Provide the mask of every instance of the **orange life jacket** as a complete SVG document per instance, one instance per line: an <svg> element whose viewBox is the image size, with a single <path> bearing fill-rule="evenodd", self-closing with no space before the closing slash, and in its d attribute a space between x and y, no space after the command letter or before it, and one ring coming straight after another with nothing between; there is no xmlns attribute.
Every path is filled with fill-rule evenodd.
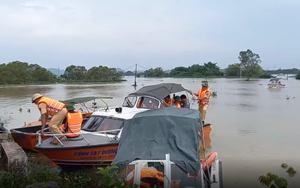
<svg viewBox="0 0 300 188"><path fill-rule="evenodd" d="M145 168L141 169L141 178L148 177L153 177L157 178L162 184L164 181L164 176L162 172L156 170L148 169L143 169ZM125 181L125 185L133 186L133 182L134 176L129 180ZM141 185L142 185L146 187L150 187L148 188L152 187L147 183L141 181ZM134 175L134 170L132 172Z"/></svg>
<svg viewBox="0 0 300 188"><path fill-rule="evenodd" d="M177 103L176 106L177 108L181 108L181 104L179 103Z"/></svg>
<svg viewBox="0 0 300 188"><path fill-rule="evenodd" d="M201 98L202 98L206 96L206 92L209 92L209 95L211 95L211 90L210 92L209 88L208 88L205 90L200 89L198 93L198 97ZM207 99L201 100L200 99L199 104L204 105L208 105L209 103L209 98L205 98Z"/></svg>
<svg viewBox="0 0 300 188"><path fill-rule="evenodd" d="M82 114L80 111L76 111L72 112L68 112L66 125L62 125L61 128L62 132L67 133L68 133L67 135L65 136L70 137L75 137L79 136L79 132L80 134L83 119ZM69 134L70 133L72 133L74 134Z"/></svg>
<svg viewBox="0 0 300 188"><path fill-rule="evenodd" d="M171 98L168 103L167 101L167 103L170 107L171 106L172 100Z"/></svg>
<svg viewBox="0 0 300 188"><path fill-rule="evenodd" d="M45 103L47 106L47 114L53 116L60 111L66 106L64 103L60 102L57 100L46 97L41 97L37 104L38 105L42 103Z"/></svg>

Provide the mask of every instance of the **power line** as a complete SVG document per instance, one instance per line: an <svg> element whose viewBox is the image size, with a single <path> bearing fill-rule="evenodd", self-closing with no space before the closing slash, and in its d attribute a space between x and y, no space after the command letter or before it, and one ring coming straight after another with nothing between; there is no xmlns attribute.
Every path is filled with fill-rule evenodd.
<svg viewBox="0 0 300 188"><path fill-rule="evenodd" d="M149 68L144 67L138 64L138 66L146 70L149 70Z"/></svg>
<svg viewBox="0 0 300 188"><path fill-rule="evenodd" d="M124 72L129 69L135 66L135 64L125 69L122 69Z"/></svg>
<svg viewBox="0 0 300 188"><path fill-rule="evenodd" d="M122 71L126 72L127 70L133 68L136 64L133 65L125 69L122 69ZM148 68L147 68L138 64L137 65L137 66L143 69L148 70L150 69Z"/></svg>

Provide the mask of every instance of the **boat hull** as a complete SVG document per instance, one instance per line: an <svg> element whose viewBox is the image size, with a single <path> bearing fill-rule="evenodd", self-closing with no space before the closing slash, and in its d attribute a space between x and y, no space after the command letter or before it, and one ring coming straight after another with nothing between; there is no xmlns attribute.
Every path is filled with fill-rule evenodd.
<svg viewBox="0 0 300 188"><path fill-rule="evenodd" d="M36 126L17 128L19 129L14 129L10 130L12 136L15 142L25 150L37 152L39 152L38 150L34 149L35 146L38 142L37 136L36 132L40 130L41 130L41 125L34 125ZM42 140L44 140L50 138L50 136L42 136Z"/></svg>
<svg viewBox="0 0 300 188"><path fill-rule="evenodd" d="M70 169L97 166L106 166L111 164L115 157L117 152L118 147L118 143L114 143L114 144L105 145L101 146L93 146L77 147L73 149L58 149L52 148L54 149L48 148L50 149L39 150L43 154L52 161L55 165L59 166L64 169Z"/></svg>
<svg viewBox="0 0 300 188"><path fill-rule="evenodd" d="M106 145L100 146L86 146L70 148L63 148L63 146L60 148L40 148L37 144L36 148L48 158L56 165L64 169L76 169L85 167L100 166L106 166L111 164L115 157L117 153L118 147L118 142L113 144ZM210 138L210 133L212 129L210 124L206 124L203 128L204 134L204 138Z"/></svg>
<svg viewBox="0 0 300 188"><path fill-rule="evenodd" d="M283 88L286 86L282 84L283 85L275 84L268 84L268 88Z"/></svg>
<svg viewBox="0 0 300 188"><path fill-rule="evenodd" d="M15 142L19 145L24 149L29 151L40 152L37 150L33 148L38 144L37 134L35 133L40 130L41 130L42 125L41 127L40 121L35 121L37 122L30 122L32 123L28 126L25 126L20 128L12 129L10 131L13 138ZM42 136L42 140L44 140L50 138L50 136ZM82 123L83 124L89 119L87 118L85 118ZM45 133L50 133L48 132L50 131L46 130ZM46 129L48 127L48 125L46 125Z"/></svg>
<svg viewBox="0 0 300 188"><path fill-rule="evenodd" d="M203 126L203 130L204 138L206 138L210 137L210 134L212 129L211 124L208 123Z"/></svg>

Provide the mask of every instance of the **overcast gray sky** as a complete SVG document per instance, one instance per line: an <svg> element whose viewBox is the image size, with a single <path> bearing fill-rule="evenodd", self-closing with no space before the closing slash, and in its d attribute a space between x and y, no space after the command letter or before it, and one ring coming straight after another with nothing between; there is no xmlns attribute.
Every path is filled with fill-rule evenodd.
<svg viewBox="0 0 300 188"><path fill-rule="evenodd" d="M85 65L88 69L93 66L104 65L111 67L118 67L124 69L136 63L148 68L161 66L165 69L171 69L177 66L189 66L193 64L202 64L209 61L218 63L221 68L225 68L229 64L238 62L239 51L250 49L261 56L263 69L286 68L300 68L299 48L300 44L300 0L253 0L249 1L235 0L220 0L216 1L206 0L80 0L0 0L0 63L5 63L16 60L39 64L45 68L58 67L63 69L69 65Z"/></svg>

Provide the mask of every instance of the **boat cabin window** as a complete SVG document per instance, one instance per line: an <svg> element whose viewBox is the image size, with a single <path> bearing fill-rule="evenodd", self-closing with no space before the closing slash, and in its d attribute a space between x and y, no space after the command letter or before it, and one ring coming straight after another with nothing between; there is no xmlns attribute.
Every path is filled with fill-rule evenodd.
<svg viewBox="0 0 300 188"><path fill-rule="evenodd" d="M137 108L153 109L157 109L159 106L159 101L156 99L148 97L140 97L137 103Z"/></svg>
<svg viewBox="0 0 300 188"><path fill-rule="evenodd" d="M120 129L123 127L124 121L123 119L119 119L107 117L97 116L91 116L87 122L84 125L82 129L82 130L92 132L106 131ZM109 134L113 134L117 136L118 132L109 132Z"/></svg>
<svg viewBox="0 0 300 188"><path fill-rule="evenodd" d="M122 105L122 107L130 107L131 108L135 106L137 99L137 97L135 96L128 96L127 98L126 96Z"/></svg>
<svg viewBox="0 0 300 188"><path fill-rule="evenodd" d="M122 128L124 121L117 119L116 119L107 118L103 119L102 123L98 126L97 131L98 133L98 131L102 131L113 130Z"/></svg>
<svg viewBox="0 0 300 188"><path fill-rule="evenodd" d="M91 131L95 131L95 126L99 125L102 122L103 118L104 117L99 116L91 116L84 124L82 128L82 130L93 132Z"/></svg>

